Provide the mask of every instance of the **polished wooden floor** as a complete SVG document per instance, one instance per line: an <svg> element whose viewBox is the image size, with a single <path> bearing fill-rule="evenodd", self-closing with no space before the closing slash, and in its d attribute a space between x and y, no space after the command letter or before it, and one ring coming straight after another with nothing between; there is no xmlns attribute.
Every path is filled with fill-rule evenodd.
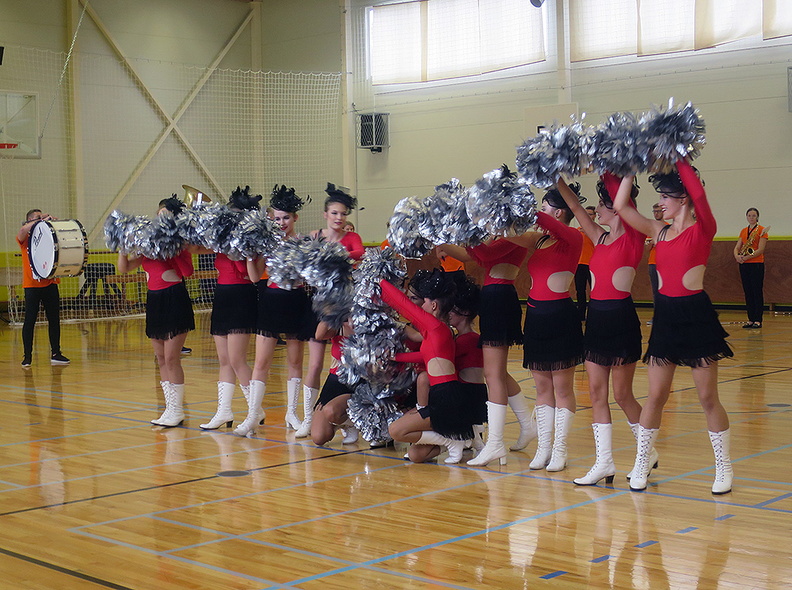
<svg viewBox="0 0 792 590"><path fill-rule="evenodd" d="M731 419L735 481L733 494L712 497L713 457L689 371L679 370L659 438L660 465L646 493L629 492L624 476L631 466L634 446L626 420L615 410L614 453L619 471L614 485L580 488L570 480L586 473L594 457L585 372L577 372L578 411L570 439L570 464L563 473L528 470L534 443L525 452L511 453L506 467L476 468L438 464L413 465L402 460L403 448L370 450L366 443L342 446L339 437L324 449L299 440L282 426L285 402L282 349L266 394L267 424L257 439L240 439L225 431L201 432L197 425L214 413L217 365L204 314L199 329L187 339L194 353L186 359L188 420L184 428L162 429L149 424L161 404L153 355L139 319L63 325L63 350L73 361L69 367L49 366L45 327L37 328L33 368L22 370L20 328L0 327L2 419L0 433L0 588L264 589L515 588L790 588L792 577L792 316L767 316L763 330L741 330L743 313L721 312L736 356L720 364L720 393ZM533 399L532 380L520 366L515 348L512 366L528 397ZM636 393L646 395L646 370L638 368ZM515 439L518 428L510 412L506 439ZM240 390L233 404L240 420L245 412Z"/></svg>

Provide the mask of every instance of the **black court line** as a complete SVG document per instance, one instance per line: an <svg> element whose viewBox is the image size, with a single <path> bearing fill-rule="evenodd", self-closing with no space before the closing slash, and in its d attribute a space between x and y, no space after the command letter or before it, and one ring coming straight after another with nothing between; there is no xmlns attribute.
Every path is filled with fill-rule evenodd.
<svg viewBox="0 0 792 590"><path fill-rule="evenodd" d="M47 562L26 555L20 554L0 547L0 553L16 559L28 562L67 575L86 581L94 583L100 586L117 590L135 590L132 588L121 585L70 569Z"/></svg>
<svg viewBox="0 0 792 590"><path fill-rule="evenodd" d="M58 503L31 507L0 513L0 517L30 512L38 510L64 506L125 495L154 490L186 484L194 483L216 479L222 476L215 475L152 486L101 495ZM342 456L362 452L360 451L349 451L313 458L271 465L248 470L249 471L261 471L281 467Z"/></svg>

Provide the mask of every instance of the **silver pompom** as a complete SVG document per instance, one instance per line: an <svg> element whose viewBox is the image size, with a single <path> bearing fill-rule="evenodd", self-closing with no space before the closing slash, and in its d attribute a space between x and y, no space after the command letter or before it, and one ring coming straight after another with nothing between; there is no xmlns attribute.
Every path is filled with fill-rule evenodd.
<svg viewBox="0 0 792 590"><path fill-rule="evenodd" d="M164 260L172 258L179 254L184 246L184 241L178 231L176 218L168 211L164 211L153 219L147 216L136 216L128 215L116 210L109 215L104 225L106 244L110 250L117 251L125 255L133 254L151 259Z"/></svg>
<svg viewBox="0 0 792 590"><path fill-rule="evenodd" d="M468 215L474 224L487 234L495 236L514 236L523 234L534 225L536 214L536 201L528 183L525 179L509 171L508 166L503 166L486 174L468 190L466 206Z"/></svg>
<svg viewBox="0 0 792 590"><path fill-rule="evenodd" d="M651 144L651 156L653 160L652 170L656 172L667 172L671 170L677 160L686 158L693 159L699 156L702 149L706 142L705 133L705 123L698 110L689 102L680 107L675 107L671 97L667 108L653 106L651 110L643 115L642 120L648 140Z"/></svg>
<svg viewBox="0 0 792 590"><path fill-rule="evenodd" d="M517 148L516 168L530 185L545 189L554 186L559 176L570 178L579 176L581 171L581 162L585 160L581 145L581 134L582 130L578 125L564 126L554 123L547 131L527 140Z"/></svg>
<svg viewBox="0 0 792 590"><path fill-rule="evenodd" d="M355 389L348 403L347 414L349 418L365 440L370 441L386 441L391 440L388 430L389 425L402 415L390 391L379 386L368 383L362 382Z"/></svg>
<svg viewBox="0 0 792 590"><path fill-rule="evenodd" d="M342 361L338 371L339 380L352 386L362 381L375 385L392 387L414 379L413 375L405 373L403 366L393 360L396 353L404 351L403 340L404 326L398 320L396 311L385 305L381 299L380 280L386 280L399 286L407 275L402 262L390 247L383 250L368 250L359 266L354 273L355 295L350 317L353 328L353 335L345 340L342 349Z"/></svg>
<svg viewBox="0 0 792 590"><path fill-rule="evenodd" d="M389 223L387 238L391 246L397 253L405 258L419 259L432 250L433 246L432 242L423 237L420 232L421 226L426 226L427 220L427 214L423 199L414 196L404 198L397 203Z"/></svg>
<svg viewBox="0 0 792 590"><path fill-rule="evenodd" d="M590 145L591 155L590 161L591 165L598 174L609 173L622 177L649 170L651 144L650 139L645 130L642 119L629 112L618 112L609 116L607 120L594 129Z"/></svg>

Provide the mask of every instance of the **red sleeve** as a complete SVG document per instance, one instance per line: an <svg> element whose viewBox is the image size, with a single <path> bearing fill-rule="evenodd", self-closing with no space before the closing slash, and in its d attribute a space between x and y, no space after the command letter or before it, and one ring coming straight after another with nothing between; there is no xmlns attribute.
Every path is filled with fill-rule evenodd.
<svg viewBox="0 0 792 590"><path fill-rule="evenodd" d="M352 232L347 232L341 241L342 243L348 251L350 256L354 260L360 260L366 252L359 234Z"/></svg>
<svg viewBox="0 0 792 590"><path fill-rule="evenodd" d="M581 232L576 228L571 227L562 223L553 217L541 211L537 212L537 225L548 232L553 238L567 243L582 249L583 241L583 237Z"/></svg>
<svg viewBox="0 0 792 590"><path fill-rule="evenodd" d="M698 176L695 171L687 160L678 160L676 166L683 184L687 193L693 200L696 218L696 222L701 224L701 228L704 233L711 236L715 236L717 229L717 224L708 202L704 188Z"/></svg>
<svg viewBox="0 0 792 590"><path fill-rule="evenodd" d="M424 362L423 355L419 352L403 352L401 353L396 353L394 359L396 362L409 363L420 364Z"/></svg>
<svg viewBox="0 0 792 590"><path fill-rule="evenodd" d="M387 281L381 280L380 282L383 302L397 310L403 316L413 323L420 332L424 334L426 330L441 322L436 318L413 303L409 299L403 292Z"/></svg>
<svg viewBox="0 0 792 590"><path fill-rule="evenodd" d="M184 250L172 260L181 277L189 277L193 274L194 270L193 262L191 252Z"/></svg>

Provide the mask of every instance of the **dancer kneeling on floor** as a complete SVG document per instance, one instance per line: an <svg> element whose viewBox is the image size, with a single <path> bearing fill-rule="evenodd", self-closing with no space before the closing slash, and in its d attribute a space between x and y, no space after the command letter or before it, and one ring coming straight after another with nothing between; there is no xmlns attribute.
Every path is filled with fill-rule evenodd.
<svg viewBox="0 0 792 590"><path fill-rule="evenodd" d="M347 410L349 401L353 392L352 388L339 380L337 372L341 362L343 340L352 333L351 325L347 322L341 327L341 331L337 333L329 328L324 322L320 322L315 336L319 340L331 339L331 367L315 405L311 425L310 436L315 445L324 445L333 439L337 428L342 428L344 436L341 444L352 444L358 441L358 430L352 426L348 419Z"/></svg>
<svg viewBox="0 0 792 590"><path fill-rule="evenodd" d="M414 303L400 290L386 281L381 281L382 300L410 321L423 337L419 353L398 353L395 359L400 362L415 362L417 354L426 367L430 386L427 407L412 409L391 424L389 430L391 437L397 441L413 443L409 451L409 458L414 462L424 462L438 455L441 451L440 446L446 446L450 454L445 463L457 463L461 460L464 447L464 441L473 437L473 424L475 420L475 401L469 390L460 386L454 361L456 348L452 331L445 321L454 304L455 287L453 279L440 270L436 270L418 286L418 292L424 297L420 307Z"/></svg>

